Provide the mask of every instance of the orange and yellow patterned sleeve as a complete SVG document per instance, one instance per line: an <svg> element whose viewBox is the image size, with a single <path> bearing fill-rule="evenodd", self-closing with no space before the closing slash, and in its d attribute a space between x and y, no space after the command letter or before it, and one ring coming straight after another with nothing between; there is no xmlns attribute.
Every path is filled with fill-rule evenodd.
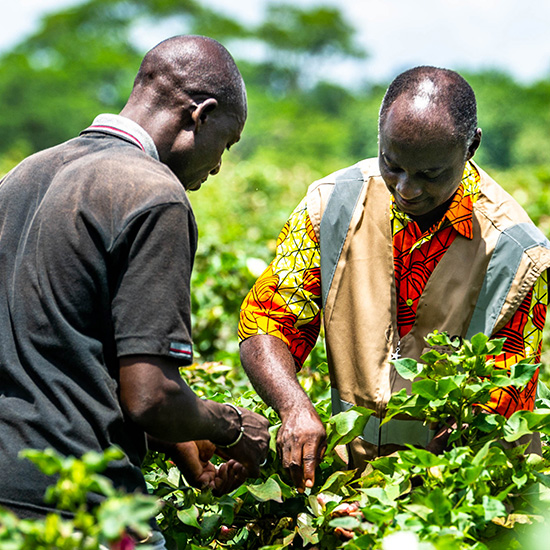
<svg viewBox="0 0 550 550"><path fill-rule="evenodd" d="M508 369L524 358L529 358L536 363L540 362L544 326L546 317L548 302L548 296L547 273L545 272L537 281L507 325L493 336L496 338L506 338L502 354L495 357L496 368ZM511 386L497 389L492 392L490 401L483 406L483 409L509 417L518 410L533 410L534 406L538 381L538 369L534 376L522 391Z"/></svg>
<svg viewBox="0 0 550 550"><path fill-rule="evenodd" d="M278 237L275 258L256 282L246 297L241 307L239 326L239 337L240 341L258 334L274 335L284 341L293 355L297 369L301 367L315 344L319 333L321 315L320 311L321 295L319 244L307 212L306 200L304 199L293 212Z"/></svg>

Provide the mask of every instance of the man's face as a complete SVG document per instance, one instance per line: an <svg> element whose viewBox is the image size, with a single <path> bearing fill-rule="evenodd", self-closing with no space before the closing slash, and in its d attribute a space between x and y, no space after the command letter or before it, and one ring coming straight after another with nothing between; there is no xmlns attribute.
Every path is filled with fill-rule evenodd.
<svg viewBox="0 0 550 550"><path fill-rule="evenodd" d="M435 114L418 116L404 104L405 100L398 99L391 107L380 129L379 144L379 165L382 176L399 210L413 216L421 216L429 213L451 198L460 185L466 161L472 155L467 155L465 145L457 141L453 134L453 125L447 117Z"/></svg>
<svg viewBox="0 0 550 550"><path fill-rule="evenodd" d="M169 157L166 162L187 190L198 190L210 175L214 175L219 172L223 153L240 140L245 121L244 109L228 111L218 108L208 115L207 118L196 133L188 130L182 130L172 145Z"/></svg>

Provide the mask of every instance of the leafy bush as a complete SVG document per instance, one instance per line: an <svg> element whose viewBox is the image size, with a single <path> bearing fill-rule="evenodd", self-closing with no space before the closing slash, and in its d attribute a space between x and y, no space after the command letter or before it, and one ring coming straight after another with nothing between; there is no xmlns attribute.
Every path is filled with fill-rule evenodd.
<svg viewBox="0 0 550 550"><path fill-rule="evenodd" d="M125 526L144 531L147 519L155 513L171 549L215 549L228 548L278 550L286 548L333 549L337 548L390 550L398 547L441 550L545 548L550 498L550 463L548 454L550 429L550 393L543 386L536 411L518 411L509 418L477 411L488 398L491 389L505 385L524 386L537 366L520 362L507 376L485 357L499 352L502 341L491 341L481 334L458 345L442 334L435 333L426 340L433 349L418 362L405 358L394 363L401 375L414 380L412 396L398 393L390 400L388 418L399 413L456 427L445 451L438 455L412 446L371 462L362 478L346 468L345 445L361 433L372 411L358 407L331 417L326 366L309 365L301 376L302 384L313 392L318 412L327 426L328 449L316 477L316 487L300 493L292 486L275 452L275 438L279 423L277 415L249 389L243 376L221 363L206 363L181 371L186 380L205 396L222 402L239 393L238 403L265 415L272 424L271 454L258 479L252 479L229 495L218 498L210 492L190 488L174 465L161 454L151 453L143 467L149 489L162 504L159 510L148 497L120 495L97 473L115 454L87 455L81 460L63 459L50 452L27 452L43 471L61 476L45 498L74 513L73 522L51 515L43 522L22 521L5 512L0 517L0 539L3 548L97 548L98 541L119 540ZM533 432L541 432L544 445L544 457L526 453L527 444L519 441ZM96 511L84 510L85 494L92 489L109 497ZM80 533L85 533L86 545L76 546Z"/></svg>
<svg viewBox="0 0 550 550"><path fill-rule="evenodd" d="M49 488L45 496L45 502L56 507L59 511L69 515L73 519L63 519L60 513L51 513L43 520L21 520L8 511L0 510L0 547L4 550L98 550L101 545L113 548L121 548L126 538L126 529L131 529L144 539L150 530L150 520L158 510L159 504L156 498L145 495L127 495L114 489L110 480L100 475L110 461L117 460L123 457L123 452L113 448L102 454L91 452L87 453L78 460L73 457L64 458L51 449L43 451L31 450L24 451L22 455L36 464L43 473L58 476L57 482ZM90 491L107 497L95 510L88 510L86 503Z"/></svg>

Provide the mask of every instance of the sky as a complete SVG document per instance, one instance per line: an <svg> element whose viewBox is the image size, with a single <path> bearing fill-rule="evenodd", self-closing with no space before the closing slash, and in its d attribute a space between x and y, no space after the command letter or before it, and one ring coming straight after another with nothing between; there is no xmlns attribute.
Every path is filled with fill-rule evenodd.
<svg viewBox="0 0 550 550"><path fill-rule="evenodd" d="M342 65L335 70L335 77L344 83L353 79L386 82L405 69L422 63L460 70L500 69L512 75L520 82L529 83L550 76L550 0L323 0L292 0L291 4L306 6L324 4L338 6L347 18L358 30L357 39L370 55L358 65ZM9 4L4 0L0 13L3 24L0 36L0 52L8 49L37 29L42 15L77 4L80 0L12 0ZM255 22L261 19L266 0L203 0L206 4L248 22ZM142 38L145 50L171 34L166 28Z"/></svg>

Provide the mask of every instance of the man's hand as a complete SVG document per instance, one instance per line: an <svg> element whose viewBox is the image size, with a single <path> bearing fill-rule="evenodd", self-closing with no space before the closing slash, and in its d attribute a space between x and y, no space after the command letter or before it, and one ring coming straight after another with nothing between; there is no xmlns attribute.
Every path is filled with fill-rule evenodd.
<svg viewBox="0 0 550 550"><path fill-rule="evenodd" d="M322 458L326 449L326 434L325 429L313 405L297 379L294 359L289 349L283 341L276 337L268 335L257 335L249 338L241 343L241 362L254 387L265 402L276 410L283 422L277 437L277 448L284 467L288 469L293 482L300 492L314 485L315 470Z"/></svg>
<svg viewBox="0 0 550 550"><path fill-rule="evenodd" d="M269 421L264 417L252 411L241 407L237 407L242 417L238 420L239 428L242 421L242 436L240 440L236 445L227 447L218 446L215 453L226 459L233 459L244 466L249 477L258 477L260 472L260 466L264 461L268 454L270 437L268 431L269 425ZM227 414L238 416L236 411L232 410L232 407L227 407Z"/></svg>
<svg viewBox="0 0 550 550"><path fill-rule="evenodd" d="M200 489L210 488L216 496L222 495L231 492L242 484L247 479L246 471L243 465L234 460L230 460L217 467L210 461L216 450L215 445L207 440L177 443L169 446L169 450L165 449L166 453L184 476L190 485Z"/></svg>
<svg viewBox="0 0 550 550"><path fill-rule="evenodd" d="M323 458L326 448L326 432L324 426L314 408L310 406L299 411L291 411L285 415L277 436L277 449L284 468L288 470L292 480L300 493L307 489L313 487L315 478L315 470Z"/></svg>
<svg viewBox="0 0 550 550"><path fill-rule="evenodd" d="M451 434L457 427L456 422L454 422L449 426L445 426L439 430L433 438L426 447L426 451L427 450L437 455L442 454L448 447L448 441Z"/></svg>

